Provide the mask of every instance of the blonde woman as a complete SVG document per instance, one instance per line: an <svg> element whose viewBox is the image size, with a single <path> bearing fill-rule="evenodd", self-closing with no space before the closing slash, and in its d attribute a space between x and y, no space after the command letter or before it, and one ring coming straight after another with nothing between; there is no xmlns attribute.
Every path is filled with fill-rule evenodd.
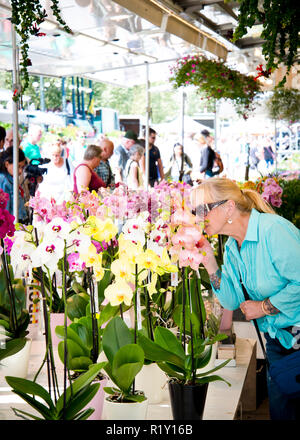
<svg viewBox="0 0 300 440"><path fill-rule="evenodd" d="M213 251L208 241L204 239L203 249L206 253L204 264L210 277L212 288L224 308L228 310L241 309L247 320L256 319L260 331L264 333L266 341L266 353L269 364L299 349L300 326L300 234L298 229L287 220L275 214L271 207L265 202L259 194L251 190L242 190L233 181L223 178L215 178L207 180L193 190L191 196L191 201L197 215L205 220L205 231L208 235L223 234L229 237L225 245L224 262L221 270L218 266ZM282 393L268 373L268 383L270 414L271 420L300 420L300 398L290 399ZM248 292L250 300L245 300L241 280Z"/></svg>
<svg viewBox="0 0 300 440"><path fill-rule="evenodd" d="M43 168L47 168L47 173L43 175L43 181L39 184L38 189L42 197L45 197L49 199L55 199L58 204L62 203L65 200L69 200L73 187L73 176L74 168L71 162L66 158L62 157L62 147L57 143L49 144L46 154L51 160L50 164L43 165Z"/></svg>

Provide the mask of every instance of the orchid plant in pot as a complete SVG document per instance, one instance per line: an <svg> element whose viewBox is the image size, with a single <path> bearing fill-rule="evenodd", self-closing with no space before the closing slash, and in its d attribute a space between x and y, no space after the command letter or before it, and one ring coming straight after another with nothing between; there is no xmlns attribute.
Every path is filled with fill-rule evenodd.
<svg viewBox="0 0 300 440"><path fill-rule="evenodd" d="M12 242L11 238L15 232L14 217L10 214L6 208L9 197L10 196L0 189L0 215L1 219L0 234L1 244L0 248L1 258L0 285L0 331L1 343L0 358L1 364L0 369L3 374L9 368L22 376L26 376L27 372L28 356L27 362L22 369L20 365L20 360L15 360L18 364L16 369L11 363L12 359L7 359L21 351L24 355L25 345L29 354L30 349L30 341L26 336L28 333L28 327L30 319L28 311L26 308L26 300L25 289L20 278L16 276L10 263L9 251Z"/></svg>
<svg viewBox="0 0 300 440"><path fill-rule="evenodd" d="M171 247L169 251L181 269L181 277L179 303L174 311L174 319L179 325L179 335L178 339L168 328L159 327L155 329L153 342L139 331L138 338L138 343L144 349L145 358L156 362L169 378L169 388L173 417L175 419L202 419L208 385L212 381L221 380L228 382L217 375L212 374L227 364L229 360L208 371L200 372L207 365L211 356L212 346L215 342L226 338L226 335L205 333L206 314L201 291L201 281L199 267L203 259L203 255L200 250L202 231L200 226L196 222L196 217L191 214L187 207L183 206L172 215L171 221L173 228L173 232L171 236Z"/></svg>
<svg viewBox="0 0 300 440"><path fill-rule="evenodd" d="M79 377L72 381L68 366L68 350L72 351L72 346L68 347L67 328L67 318L68 310L66 277L69 269L68 257L74 253L78 254L78 259L81 269L85 267L89 273L91 266L96 280L101 280L104 273L101 264L102 260L91 240L90 236L84 232L87 221L80 225L69 222L59 217L55 217L48 223L43 225L40 229L24 226L15 233L11 250L12 261L16 272L32 272L33 268L38 269L41 282L41 288L45 326L46 351L44 359L33 381L26 382L26 384L8 378L14 388L26 401L30 401L33 407L37 408L37 402L29 399L22 391L23 386L25 391L35 388L37 378L45 363L47 364L48 380L48 394L53 400L53 405L48 402L52 412L47 414L47 418L66 418L71 417L68 411L69 400L77 399L78 396L72 394L72 383L81 383L80 379L83 374L86 381L84 387L92 381L99 371L94 375L94 363ZM45 291L45 285L44 281L47 276L49 281L58 267L62 267L62 297L64 304L64 352L63 399L61 400L53 353L52 340L50 328L51 286L50 281L50 306L48 306ZM90 284L89 301L91 309L91 317L93 332L93 338L97 339L96 323L95 294ZM84 391L84 400L87 404L98 389L100 384ZM69 380L72 396L68 399L67 381ZM62 414L55 405L60 405L63 400L63 408ZM79 416L85 418L92 414L88 411ZM77 412L71 412L72 417L79 417ZM48 397L44 394L46 402ZM83 391L81 386L79 392Z"/></svg>
<svg viewBox="0 0 300 440"><path fill-rule="evenodd" d="M104 331L103 336L103 349L107 358L107 361L104 366L105 371L115 386L105 387L104 391L109 394L104 403L104 418L111 420L134 420L145 419L148 404L147 399L143 392L135 389L134 382L135 377L142 368L144 364L144 353L141 347L134 342L135 339L134 332L129 329L121 317L115 317L109 322Z"/></svg>

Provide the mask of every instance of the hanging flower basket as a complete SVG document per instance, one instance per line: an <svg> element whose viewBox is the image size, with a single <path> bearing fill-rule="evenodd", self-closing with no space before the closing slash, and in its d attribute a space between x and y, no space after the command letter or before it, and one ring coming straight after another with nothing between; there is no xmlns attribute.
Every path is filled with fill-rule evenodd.
<svg viewBox="0 0 300 440"><path fill-rule="evenodd" d="M42 37L47 35L40 31L40 27L47 17L47 13L39 0L24 0L21 2L18 0L11 0L12 18L11 20L15 27L15 29L21 39L20 43L21 61L20 63L21 67L20 71L22 79L21 78L22 83L21 87L16 88L13 94L13 98L16 102L28 86L29 82L28 66L32 65L28 52L29 52L29 45L28 43L30 36ZM57 21L62 27L65 32L72 33L71 29L70 29L62 18L58 0L51 0L49 3L52 12Z"/></svg>
<svg viewBox="0 0 300 440"><path fill-rule="evenodd" d="M300 120L300 93L297 89L289 88L284 88L275 88L271 97L266 103L269 115L270 118L276 120L283 120L292 123L296 122Z"/></svg>
<svg viewBox="0 0 300 440"><path fill-rule="evenodd" d="M297 22L297 17L299 17L299 2L295 1L290 1L274 0L270 1L250 0L239 0L239 6L238 23L233 35L233 43L248 33L250 29L258 23L262 23L262 31L260 37L263 41L262 46L262 52L267 62L267 69L271 69L278 68L280 64L287 66L287 72L289 72L292 65L299 63L297 54L300 43L299 30L299 19ZM282 85L286 80L286 75L281 82Z"/></svg>
<svg viewBox="0 0 300 440"><path fill-rule="evenodd" d="M234 106L238 114L247 119L248 113L254 109L253 99L261 91L259 83L255 81L253 77L247 76L226 66L224 62L220 61L210 60L201 55L191 55L178 60L176 65L171 70L171 75L170 80L176 89L182 86L195 85L199 90L199 92L204 93L207 99L216 99L214 100L227 99L233 101Z"/></svg>

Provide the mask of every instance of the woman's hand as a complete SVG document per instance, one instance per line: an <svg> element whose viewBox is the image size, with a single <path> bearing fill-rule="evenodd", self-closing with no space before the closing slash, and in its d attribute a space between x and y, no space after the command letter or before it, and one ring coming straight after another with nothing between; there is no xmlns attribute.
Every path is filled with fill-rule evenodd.
<svg viewBox="0 0 300 440"><path fill-rule="evenodd" d="M205 253L203 261L203 264L207 271L209 275L213 274L219 269L215 256L214 251L211 245L207 239L203 236L199 245L199 249L203 252Z"/></svg>
<svg viewBox="0 0 300 440"><path fill-rule="evenodd" d="M246 320L250 320L259 318L265 316L265 313L263 313L262 308L262 301L258 301L248 300L246 301L245 301L240 304L240 308L242 312L245 316Z"/></svg>

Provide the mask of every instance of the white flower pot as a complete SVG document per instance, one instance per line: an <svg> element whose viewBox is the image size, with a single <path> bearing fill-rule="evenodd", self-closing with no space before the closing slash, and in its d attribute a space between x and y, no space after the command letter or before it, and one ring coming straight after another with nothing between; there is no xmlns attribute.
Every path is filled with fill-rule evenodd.
<svg viewBox="0 0 300 440"><path fill-rule="evenodd" d="M148 398L142 402L125 402L127 403L111 402L106 397L104 401L103 412L103 420L145 420L146 418L148 403Z"/></svg>
<svg viewBox="0 0 300 440"><path fill-rule="evenodd" d="M1 361L0 369L0 373L2 377L8 376L12 376L26 379L27 377L29 361L32 339L27 339L25 346L17 353L6 358Z"/></svg>
<svg viewBox="0 0 300 440"><path fill-rule="evenodd" d="M167 377L165 373L158 367L156 363L152 363L148 365L144 365L141 371L136 375L135 382L137 389L142 390L148 398L149 404L154 404L161 403L164 399L165 394L163 389L164 385L168 393L168 388L166 385L167 381Z"/></svg>

